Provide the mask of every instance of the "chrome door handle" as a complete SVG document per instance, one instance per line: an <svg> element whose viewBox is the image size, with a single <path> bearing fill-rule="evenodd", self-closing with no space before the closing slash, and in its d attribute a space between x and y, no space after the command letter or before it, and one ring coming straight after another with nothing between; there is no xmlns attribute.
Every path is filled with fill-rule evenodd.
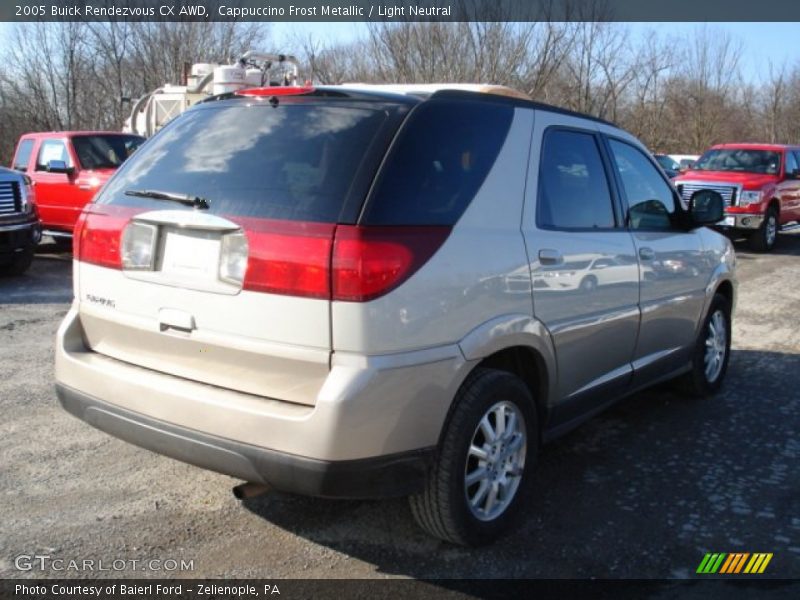
<svg viewBox="0 0 800 600"><path fill-rule="evenodd" d="M563 257L561 253L557 250L551 249L541 249L538 254L540 264L545 265L554 265L559 264L563 262Z"/></svg>
<svg viewBox="0 0 800 600"><path fill-rule="evenodd" d="M641 247L638 253L641 260L651 260L655 257L655 253L653 249L648 247Z"/></svg>

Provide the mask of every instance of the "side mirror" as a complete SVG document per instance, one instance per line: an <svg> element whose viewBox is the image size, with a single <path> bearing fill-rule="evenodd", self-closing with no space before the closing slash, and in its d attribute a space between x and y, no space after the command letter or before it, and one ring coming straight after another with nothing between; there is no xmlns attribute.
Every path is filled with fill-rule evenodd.
<svg viewBox="0 0 800 600"><path fill-rule="evenodd" d="M62 160L50 160L47 164L47 172L53 173L57 173L70 174L74 171L73 167L67 166L66 162Z"/></svg>
<svg viewBox="0 0 800 600"><path fill-rule="evenodd" d="M800 169L795 169L794 171L786 173L786 178L789 179L800 179Z"/></svg>
<svg viewBox="0 0 800 600"><path fill-rule="evenodd" d="M720 222L724 217L724 200L720 194L711 190L699 190L692 195L689 202L689 212L691 219L692 225L710 225Z"/></svg>

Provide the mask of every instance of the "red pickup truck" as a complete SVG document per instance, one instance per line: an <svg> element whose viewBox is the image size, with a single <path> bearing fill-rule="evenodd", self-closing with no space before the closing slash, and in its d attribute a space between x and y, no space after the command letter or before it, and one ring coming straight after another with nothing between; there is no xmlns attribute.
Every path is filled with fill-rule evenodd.
<svg viewBox="0 0 800 600"><path fill-rule="evenodd" d="M779 228L790 222L800 222L800 146L769 144L735 143L713 146L700 157L691 169L674 180L679 193L687 200L699 189L711 189L721 194L725 202L725 219L718 224L719 229L748 237L751 246L755 251L769 252L777 241Z"/></svg>
<svg viewBox="0 0 800 600"><path fill-rule="evenodd" d="M24 134L18 142L12 165L14 169L24 172L30 177L36 190L37 209L45 233L68 245L76 221L83 208L126 158L144 142L145 138L135 135L102 131L82 131L78 132L53 132Z"/></svg>

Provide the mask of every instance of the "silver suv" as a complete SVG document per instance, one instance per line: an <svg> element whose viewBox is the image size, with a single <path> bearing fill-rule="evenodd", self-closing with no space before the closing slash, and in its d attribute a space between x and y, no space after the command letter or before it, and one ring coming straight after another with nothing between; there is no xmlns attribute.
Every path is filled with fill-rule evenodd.
<svg viewBox="0 0 800 600"><path fill-rule="evenodd" d="M722 218L722 198L702 191L685 206L646 149L635 138L609 123L512 96L508 90L478 87L340 87L252 89L203 102L174 120L127 161L83 214L75 233L75 302L57 334L56 387L65 410L112 435L179 460L285 491L327 497L410 496L414 516L430 534L458 543L481 544L498 537L525 504L539 447L627 394L678 375L690 393L711 394L720 388L728 362L735 290L733 249L726 238L702 226Z"/></svg>

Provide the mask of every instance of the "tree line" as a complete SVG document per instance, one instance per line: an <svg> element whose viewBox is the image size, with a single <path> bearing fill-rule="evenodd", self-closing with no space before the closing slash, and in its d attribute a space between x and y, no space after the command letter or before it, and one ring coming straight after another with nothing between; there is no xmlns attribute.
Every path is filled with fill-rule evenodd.
<svg viewBox="0 0 800 600"><path fill-rule="evenodd" d="M726 141L753 141L800 143L800 64L764 64L758 81L747 80L742 69L744 48L740 40L717 28L698 28L694 33L678 36L654 28L649 35L633 37L624 22L573 22L371 23L354 42L327 41L304 34L300 25L283 48L275 48L266 23L138 23L108 22L32 23L15 25L3 49L0 76L0 163L9 164L16 139L24 131L74 129L120 129L131 108L130 101L166 83L181 83L185 63L230 61L248 49L296 54L305 66L303 77L322 85L350 82L396 83L467 82L504 84L526 92L534 99L611 120L641 138L654 152L699 153L710 145Z"/></svg>

